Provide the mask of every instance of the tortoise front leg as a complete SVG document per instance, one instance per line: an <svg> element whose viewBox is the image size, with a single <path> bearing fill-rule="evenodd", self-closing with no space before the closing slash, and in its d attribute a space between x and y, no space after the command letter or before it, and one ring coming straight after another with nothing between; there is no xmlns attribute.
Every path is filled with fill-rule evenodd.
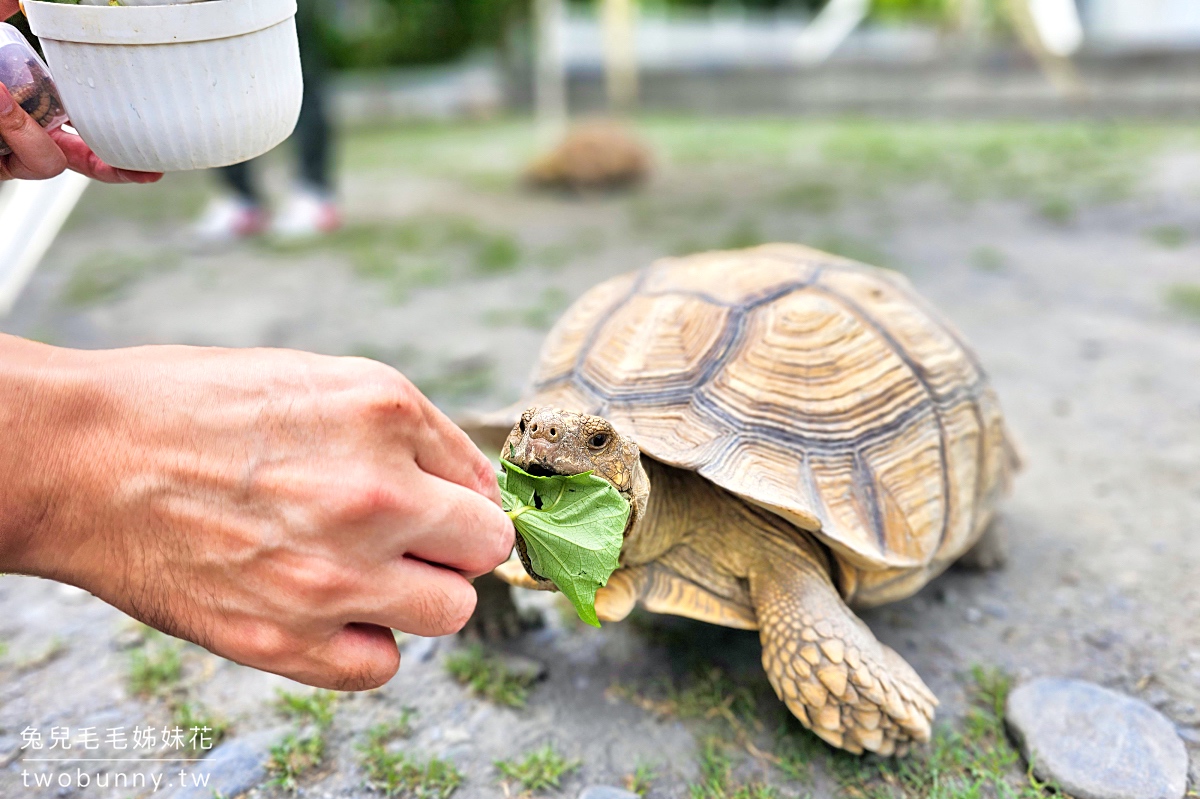
<svg viewBox="0 0 1200 799"><path fill-rule="evenodd" d="M595 607L598 618L603 622L613 622L620 621L627 617L635 605L642 587L644 568L625 568L617 569L610 577L607 585L600 588L597 593ZM531 590L557 590L552 583L538 581L529 575L519 560L511 559L495 569L493 574L508 585Z"/></svg>
<svg viewBox="0 0 1200 799"><path fill-rule="evenodd" d="M909 664L894 651L877 640L866 625L853 614L830 581L827 568L807 551L800 558L790 552L772 554L769 546L751 568L749 583L759 622L763 664L775 692L800 721L828 743L858 754L867 750L883 755L902 754L912 741L929 741L930 726L937 700Z"/></svg>

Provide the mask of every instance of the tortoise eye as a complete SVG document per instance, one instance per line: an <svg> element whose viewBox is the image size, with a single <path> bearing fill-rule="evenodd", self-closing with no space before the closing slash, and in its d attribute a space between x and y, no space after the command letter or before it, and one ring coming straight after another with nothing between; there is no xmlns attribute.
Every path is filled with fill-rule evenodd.
<svg viewBox="0 0 1200 799"><path fill-rule="evenodd" d="M589 438L588 446L594 449L601 449L608 443L609 437L607 433L598 433Z"/></svg>

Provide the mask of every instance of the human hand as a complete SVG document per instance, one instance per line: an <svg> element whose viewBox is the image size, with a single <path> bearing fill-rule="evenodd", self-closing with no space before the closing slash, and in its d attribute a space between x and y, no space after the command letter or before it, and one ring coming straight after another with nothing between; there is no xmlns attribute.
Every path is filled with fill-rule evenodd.
<svg viewBox="0 0 1200 799"><path fill-rule="evenodd" d="M501 508L493 466L456 427L395 370L370 360L321 356L292 351L152 347L96 352L63 350L0 336L0 418L14 434L0 451L0 483L24 501L25 512L0 513L0 568L76 584L153 627L200 644L220 656L316 686L356 691L381 685L395 674L400 660L390 628L427 636L454 633L469 619L477 598L468 578L487 572L510 556L514 527ZM25 384L24 404L12 405L11 386ZM19 521L5 550L4 516ZM23 355L5 354L4 346L19 346Z"/></svg>
<svg viewBox="0 0 1200 799"><path fill-rule="evenodd" d="M13 152L0 157L0 181L15 179L35 180L53 178L68 168L95 180L108 183L151 183L160 179L163 173L148 173L115 168L103 162L78 135L60 129L45 131L14 100L5 86L0 83L0 137Z"/></svg>

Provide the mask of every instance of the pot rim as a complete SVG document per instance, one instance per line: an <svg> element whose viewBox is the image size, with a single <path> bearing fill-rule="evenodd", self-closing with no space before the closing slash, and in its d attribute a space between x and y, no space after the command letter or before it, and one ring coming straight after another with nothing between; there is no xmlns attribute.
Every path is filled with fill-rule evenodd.
<svg viewBox="0 0 1200 799"><path fill-rule="evenodd" d="M23 4L31 31L39 37L63 42L108 45L146 45L202 42L245 35L274 26L295 16L297 0L212 0L179 4L147 6L91 6L55 3L42 0L24 0Z"/></svg>

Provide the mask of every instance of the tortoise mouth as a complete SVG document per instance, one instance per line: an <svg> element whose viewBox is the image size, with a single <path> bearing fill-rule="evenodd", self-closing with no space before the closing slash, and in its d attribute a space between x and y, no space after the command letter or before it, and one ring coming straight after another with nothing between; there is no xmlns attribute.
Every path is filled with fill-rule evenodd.
<svg viewBox="0 0 1200 799"><path fill-rule="evenodd" d="M529 474L536 477L569 476L564 472L557 470L545 465L537 463L531 463L523 469Z"/></svg>

